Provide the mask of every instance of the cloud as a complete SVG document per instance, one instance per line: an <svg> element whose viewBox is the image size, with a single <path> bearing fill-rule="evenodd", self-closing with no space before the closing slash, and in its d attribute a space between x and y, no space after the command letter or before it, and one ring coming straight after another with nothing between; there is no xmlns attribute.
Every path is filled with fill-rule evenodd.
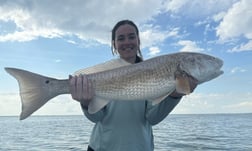
<svg viewBox="0 0 252 151"><path fill-rule="evenodd" d="M252 99L251 98L252 98L252 93L251 92L245 93L244 94L239 94L239 96L236 96L239 97L240 99L239 99L239 102L232 102L232 103L230 103L223 106L223 109L229 111L230 113L251 113L252 112ZM240 97L239 96L242 96L242 98ZM232 98L235 99L235 98ZM235 97L233 96L233 97Z"/></svg>
<svg viewBox="0 0 252 151"><path fill-rule="evenodd" d="M252 106L252 101L246 101L244 102L240 102L236 104L233 104L225 106L225 108L235 110L242 108L250 108L251 110Z"/></svg>
<svg viewBox="0 0 252 151"><path fill-rule="evenodd" d="M165 30L161 30L159 26L150 25L146 25L146 24L142 26L140 30L141 30L140 36L141 42L141 47L145 48L150 47L152 47L161 43L166 39L169 38L175 38L179 37L179 28L172 28Z"/></svg>
<svg viewBox="0 0 252 151"><path fill-rule="evenodd" d="M139 25L149 27L147 28L141 28L141 39L143 48L149 47L153 47L170 37L179 37L180 28L162 29L150 24L150 20L152 22L157 15L170 13L172 15L188 16L194 18L209 18L209 16L220 13L216 20L221 20L223 17L223 23L229 20L225 19L230 14L226 12L230 6L238 0L232 0L228 1L224 0L203 1L193 0L165 0L167 1L145 0L128 1L122 0L111 0L110 3L97 0L89 1L76 0L72 2L65 0L57 0L52 2L48 0L38 1L13 0L11 1L0 1L0 24L4 25L14 24L14 27L11 31L0 33L0 42L11 41L17 41L21 42L34 40L40 37L48 38L69 37L73 37L73 36L85 41L95 41L104 44L110 44L110 33L113 26L118 20L125 19L130 19L134 21ZM219 37L224 37L222 25L220 25L217 32ZM235 49L239 50L247 48L246 43L245 45ZM79 41L65 40L74 44ZM251 37L251 34L247 34L247 37ZM138 9L140 5L142 9ZM126 14L123 10L127 10Z"/></svg>
<svg viewBox="0 0 252 151"><path fill-rule="evenodd" d="M21 103L20 99L19 94L15 93L0 93L0 116L15 115L19 115L20 113L21 107Z"/></svg>
<svg viewBox="0 0 252 151"><path fill-rule="evenodd" d="M252 51L252 40L250 40L246 43L243 43L235 47L228 51L229 52L237 52L248 51Z"/></svg>
<svg viewBox="0 0 252 151"><path fill-rule="evenodd" d="M198 47L200 46L197 46L196 42L195 42L188 40L182 40L178 41L177 45L179 45L183 47L179 50L182 52L200 52L204 50L205 49Z"/></svg>
<svg viewBox="0 0 252 151"><path fill-rule="evenodd" d="M141 47L144 48L148 48L149 51L147 55L150 56L154 56L160 53L161 51L158 46L159 45L165 40L169 38L179 38L182 36L178 33L180 32L180 28L176 27L174 28L170 28L165 30L161 30L159 26L149 25L146 24L142 26L141 27L140 37L141 41Z"/></svg>
<svg viewBox="0 0 252 151"><path fill-rule="evenodd" d="M252 93L246 93L246 92L234 96L232 92L220 93L203 93L195 92L187 96L184 96L178 106L174 109L173 113L178 114L191 114L206 113L204 114L213 113L251 113L252 109L252 102L251 97L252 99Z"/></svg>
<svg viewBox="0 0 252 151"><path fill-rule="evenodd" d="M237 73L241 73L246 72L246 69L244 69L240 67L234 67L233 70L232 68L230 72L233 74Z"/></svg>
<svg viewBox="0 0 252 151"><path fill-rule="evenodd" d="M71 99L70 95L62 95L54 98L48 102L33 114L34 115L81 115L82 113L80 106L78 102ZM0 116L14 116L12 115L18 116L21 112L21 101L20 97L18 93L0 93Z"/></svg>
<svg viewBox="0 0 252 151"><path fill-rule="evenodd" d="M77 44L77 42L73 40L67 40L67 42L73 44L73 45Z"/></svg>
<svg viewBox="0 0 252 151"><path fill-rule="evenodd" d="M150 46L148 55L150 56L154 56L158 54L159 52L160 54L160 49L157 47L151 47Z"/></svg>
<svg viewBox="0 0 252 151"><path fill-rule="evenodd" d="M226 12L222 12L224 11L220 12L217 14L213 15L212 19L216 22L218 22L222 20L226 14Z"/></svg>
<svg viewBox="0 0 252 151"><path fill-rule="evenodd" d="M56 28L48 28L48 26L44 26L38 25L32 17L26 10L22 10L21 8L13 8L13 10L10 6L6 6L4 5L0 7L0 13L1 15L0 20L1 20L7 24L12 23L16 25L16 29L10 33L10 32L3 35L0 35L0 41L21 41L19 42L25 41L29 41L35 39L40 36L48 38L59 37L64 34L58 29Z"/></svg>
<svg viewBox="0 0 252 151"><path fill-rule="evenodd" d="M55 63L59 63L63 61L60 59L55 59L54 61Z"/></svg>
<svg viewBox="0 0 252 151"><path fill-rule="evenodd" d="M79 103L78 102L73 100L70 95L61 95L54 98L48 102L33 114L34 115L81 115L83 114Z"/></svg>
<svg viewBox="0 0 252 151"><path fill-rule="evenodd" d="M118 20L125 19L131 19L138 23L141 23L152 19L152 17L158 14L161 6L161 1L151 0L126 1L124 0L112 0L109 2L96 0L90 1L74 0L76 1L61 0L49 1L51 0L37 1L14 0L12 1L1 1L0 10L0 21L6 23L11 22L16 25L16 29L10 33L6 34L0 35L0 41L28 41L33 40L39 37L44 37L48 38L61 37L67 35L74 35L83 40L87 40L91 39L99 42L108 44L110 41L110 32L113 26ZM145 9L143 12L139 7L139 6ZM127 14L126 12L121 10L127 10Z"/></svg>
<svg viewBox="0 0 252 151"><path fill-rule="evenodd" d="M178 114L185 114L210 113L218 113L220 112L215 110L217 105L216 103L215 105L213 100L218 100L219 98L219 94L209 94L195 93L195 92L187 96L185 96L183 97L180 103L175 109L173 112L173 113Z"/></svg>
<svg viewBox="0 0 252 151"><path fill-rule="evenodd" d="M232 42L233 45L235 45L234 48L230 48L228 52L252 51L252 28L250 27L252 24L252 11L250 7L252 4L252 0L229 0L231 1L221 0L204 1L194 0L167 0L164 4L164 9L170 13L171 15L176 17L180 19L187 20L185 19L197 20L196 27L203 24L207 24L205 30L204 34L208 34L207 32L216 31L216 35L219 39L218 43L228 42ZM244 37L247 42L243 42L242 44L237 44L240 37ZM215 24L212 24L212 21L217 22L217 28Z"/></svg>
<svg viewBox="0 0 252 151"><path fill-rule="evenodd" d="M4 42L7 41L17 41L22 42L29 41L39 38L37 37L52 38L60 37L65 34L56 29L38 29L40 30L30 29L32 30L20 31L16 31L13 33L9 33L3 36L0 36L0 41Z"/></svg>
<svg viewBox="0 0 252 151"><path fill-rule="evenodd" d="M170 15L179 15L186 16L190 18L198 19L200 18L204 18L225 10L229 8L235 2L239 0L228 0L230 1L222 0L213 0L209 1L191 0L166 0L168 1L164 2L164 9L169 12L172 14Z"/></svg>
<svg viewBox="0 0 252 151"><path fill-rule="evenodd" d="M223 41L224 41L239 37L239 36L243 36L248 39L252 39L252 27L251 29L252 21L252 11L250 6L252 6L252 1L250 0L241 0L234 4L227 12L224 16L218 27L216 29L216 33L220 40ZM250 43L248 43L250 50Z"/></svg>

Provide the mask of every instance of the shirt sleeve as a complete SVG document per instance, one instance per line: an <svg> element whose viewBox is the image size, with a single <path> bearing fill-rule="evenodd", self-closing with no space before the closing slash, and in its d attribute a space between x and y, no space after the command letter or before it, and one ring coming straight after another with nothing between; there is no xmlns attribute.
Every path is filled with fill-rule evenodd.
<svg viewBox="0 0 252 151"><path fill-rule="evenodd" d="M163 101L158 104L154 105L152 105L152 102L148 101L146 103L146 115L145 115L147 120L148 120L151 125L155 125L162 121L174 108L180 101L182 97L176 98L175 98L168 96Z"/></svg>
<svg viewBox="0 0 252 151"><path fill-rule="evenodd" d="M93 114L88 113L88 111L86 107L84 107L81 103L81 107L86 117L91 121L95 123L99 122L100 121L104 118L105 114L106 106L104 108Z"/></svg>

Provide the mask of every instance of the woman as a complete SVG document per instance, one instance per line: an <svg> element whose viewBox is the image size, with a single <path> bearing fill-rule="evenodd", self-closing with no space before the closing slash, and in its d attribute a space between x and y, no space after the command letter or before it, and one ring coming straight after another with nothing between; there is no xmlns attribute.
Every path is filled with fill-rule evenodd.
<svg viewBox="0 0 252 151"><path fill-rule="evenodd" d="M152 105L152 103L148 101L112 101L101 110L94 114L89 114L87 111L88 106L94 94L92 84L85 75L80 75L78 76L70 77L70 91L72 95L72 98L80 102L85 115L91 121L95 123L95 125L92 132L88 149L90 151L94 150L95 151L153 151L154 149L152 126L162 121L173 109L179 102L183 95L176 92L174 92L160 103L156 105ZM119 54L120 58L132 64L140 62L143 60L141 55L139 33L137 26L131 20L122 20L115 25L112 31L112 54ZM196 86L196 82L189 78L190 80L190 84L192 91Z"/></svg>

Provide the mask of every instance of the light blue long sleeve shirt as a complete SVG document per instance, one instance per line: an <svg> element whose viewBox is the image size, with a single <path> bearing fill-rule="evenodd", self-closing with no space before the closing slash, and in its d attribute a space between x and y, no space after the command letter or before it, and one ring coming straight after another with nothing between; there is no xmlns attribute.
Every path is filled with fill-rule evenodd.
<svg viewBox="0 0 252 151"><path fill-rule="evenodd" d="M172 98L168 96L168 97L158 104L153 106L152 103L148 101L112 101L102 109L94 114L89 114L86 109L82 108L87 118L91 121L95 123L91 136L89 144L95 151L154 151L154 142L153 137L152 126L157 124L163 120L173 109L179 102L180 98L176 99Z"/></svg>

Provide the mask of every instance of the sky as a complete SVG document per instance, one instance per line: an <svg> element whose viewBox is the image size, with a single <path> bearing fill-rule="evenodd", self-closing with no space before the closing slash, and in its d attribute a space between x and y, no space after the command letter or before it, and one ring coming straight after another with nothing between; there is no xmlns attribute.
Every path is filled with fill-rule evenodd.
<svg viewBox="0 0 252 151"><path fill-rule="evenodd" d="M4 71L4 67L11 67L20 68L51 77L62 79L66 78L77 70L95 65L118 57L111 54L111 30L116 23L123 19L129 19L135 22L139 28L140 32L141 50L145 59L176 52L195 52L204 53L218 57L224 61L223 69L224 74L213 80L198 86L193 93L183 98L177 107L173 110L172 114L197 114L220 113L245 113L252 112L252 15L252 0L133 0L114 0L104 1L94 0L90 1L76 0L72 1L66 0L0 0L0 112L0 116L18 116L21 111L21 103L17 81ZM77 115L82 114L79 104L68 95L61 95L51 100L37 111L33 115Z"/></svg>

